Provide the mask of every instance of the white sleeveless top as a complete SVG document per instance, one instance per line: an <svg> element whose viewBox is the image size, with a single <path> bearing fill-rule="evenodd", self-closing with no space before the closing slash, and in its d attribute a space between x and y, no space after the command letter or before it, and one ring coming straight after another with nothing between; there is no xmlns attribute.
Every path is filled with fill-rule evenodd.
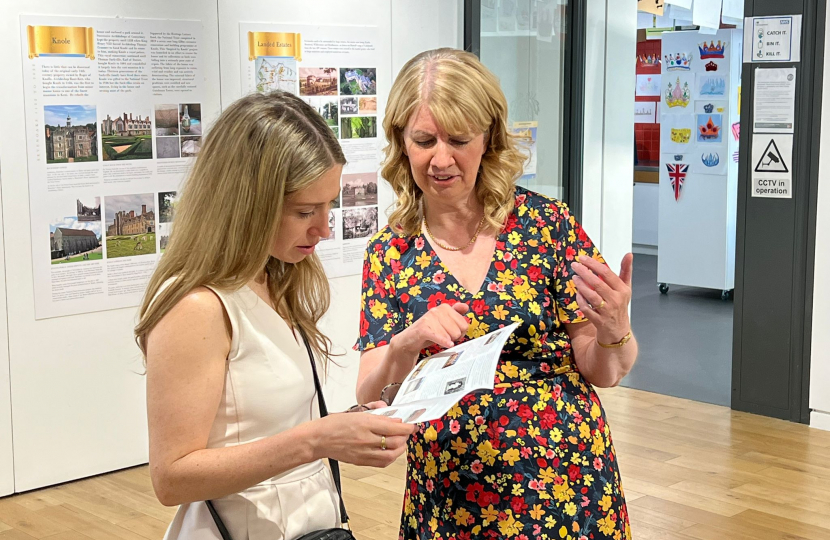
<svg viewBox="0 0 830 540"><path fill-rule="evenodd" d="M304 343L296 339L289 325L248 286L233 292L212 289L221 300L232 325L232 337L222 398L210 432L207 448L222 448L256 441L320 417L310 363ZM292 540L310 531L339 526L339 501L329 468L320 460L301 466L238 493L213 501L233 540ZM180 505L164 540L215 540L221 538L204 501Z"/></svg>

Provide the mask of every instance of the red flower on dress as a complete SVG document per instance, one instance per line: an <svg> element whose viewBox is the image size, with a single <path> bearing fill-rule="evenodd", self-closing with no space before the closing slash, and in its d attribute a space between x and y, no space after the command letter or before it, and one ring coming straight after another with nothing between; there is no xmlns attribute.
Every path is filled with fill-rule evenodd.
<svg viewBox="0 0 830 540"><path fill-rule="evenodd" d="M523 512L528 508L528 506L523 497L514 496L511 500L511 507L516 515Z"/></svg>
<svg viewBox="0 0 830 540"><path fill-rule="evenodd" d="M399 237L391 239L390 243L393 247L397 248L398 252L401 254L405 253L409 247L408 242L402 238Z"/></svg>
<svg viewBox="0 0 830 540"><path fill-rule="evenodd" d="M448 303L448 300L444 292L438 292L429 296L428 301L428 309L432 309L443 303Z"/></svg>
<svg viewBox="0 0 830 540"><path fill-rule="evenodd" d="M540 267L534 266L529 267L527 272L529 280L532 282L538 281L542 275L542 271Z"/></svg>
<svg viewBox="0 0 830 540"><path fill-rule="evenodd" d="M533 418L534 414L531 408L526 404L520 404L518 411L518 415L522 422L529 422Z"/></svg>

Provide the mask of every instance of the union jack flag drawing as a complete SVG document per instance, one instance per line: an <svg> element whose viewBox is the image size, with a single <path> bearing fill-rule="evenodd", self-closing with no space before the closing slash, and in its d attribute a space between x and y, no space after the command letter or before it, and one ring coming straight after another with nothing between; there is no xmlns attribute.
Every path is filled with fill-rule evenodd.
<svg viewBox="0 0 830 540"><path fill-rule="evenodd" d="M666 164L668 171L668 173L674 193L675 199L678 200L680 195L681 190L688 172L689 164Z"/></svg>

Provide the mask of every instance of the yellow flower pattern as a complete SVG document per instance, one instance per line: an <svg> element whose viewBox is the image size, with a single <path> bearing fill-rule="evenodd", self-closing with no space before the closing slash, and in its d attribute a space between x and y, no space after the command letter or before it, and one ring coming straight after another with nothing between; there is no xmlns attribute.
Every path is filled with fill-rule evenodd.
<svg viewBox="0 0 830 540"><path fill-rule="evenodd" d="M497 238L494 256L480 291L468 291L458 283L421 233L411 237L396 235L387 227L369 241L364 264L362 306L358 351L382 346L429 310L443 303L466 302L471 323L465 341L515 322L521 323L504 347L493 391L476 391L462 398L442 419L426 423L409 439L406 489L399 540L422 539L461 540L515 538L526 540L631 540L628 514L609 428L598 396L577 370L565 325L586 322L577 304L571 264L581 255L602 260L598 250L562 202L516 187L515 208ZM442 350L437 346L422 351L422 359Z"/></svg>

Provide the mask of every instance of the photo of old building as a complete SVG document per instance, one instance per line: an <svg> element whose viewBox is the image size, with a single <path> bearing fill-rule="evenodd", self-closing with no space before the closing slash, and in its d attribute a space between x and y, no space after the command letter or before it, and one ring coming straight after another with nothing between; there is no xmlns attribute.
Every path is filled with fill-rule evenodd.
<svg viewBox="0 0 830 540"><path fill-rule="evenodd" d="M101 221L92 221L82 222L73 215L53 220L50 224L50 255L52 265L102 259L101 234Z"/></svg>
<svg viewBox="0 0 830 540"><path fill-rule="evenodd" d="M125 112L113 118L109 115L100 122L103 156L103 161L118 160L152 159L153 155L152 148L152 123L149 114L142 115Z"/></svg>
<svg viewBox="0 0 830 540"><path fill-rule="evenodd" d="M93 250L99 246L99 241L96 235L93 231L84 229L77 229L57 228L54 233L54 246L56 251L61 251L66 255L73 255L81 252Z"/></svg>
<svg viewBox="0 0 830 540"><path fill-rule="evenodd" d="M114 221L108 225L107 232L107 236L126 235L130 235L155 232L155 215L152 209L148 210L146 204L142 204L140 214L134 210L117 212L114 217Z"/></svg>
<svg viewBox="0 0 830 540"><path fill-rule="evenodd" d="M151 119L148 115L143 118L137 115L125 113L112 119L109 114L105 119L101 121L101 133L102 137L111 136L118 136L122 137L144 135L151 135L152 129Z"/></svg>
<svg viewBox="0 0 830 540"><path fill-rule="evenodd" d="M98 160L98 142L97 137L96 110L94 106L45 106L44 111L45 139L46 159L48 164L81 162Z"/></svg>
<svg viewBox="0 0 830 540"><path fill-rule="evenodd" d="M79 199L76 199L77 211L77 221L101 221L101 206L99 197L95 197L92 202L88 205L83 202Z"/></svg>
<svg viewBox="0 0 830 540"><path fill-rule="evenodd" d="M378 195L377 172L369 172L367 173L344 174L341 179L342 191L342 199L344 207L375 205L378 203Z"/></svg>
<svg viewBox="0 0 830 540"><path fill-rule="evenodd" d="M155 193L124 195L105 197L104 204L106 223L106 259L130 256L153 254L157 253L156 233Z"/></svg>

